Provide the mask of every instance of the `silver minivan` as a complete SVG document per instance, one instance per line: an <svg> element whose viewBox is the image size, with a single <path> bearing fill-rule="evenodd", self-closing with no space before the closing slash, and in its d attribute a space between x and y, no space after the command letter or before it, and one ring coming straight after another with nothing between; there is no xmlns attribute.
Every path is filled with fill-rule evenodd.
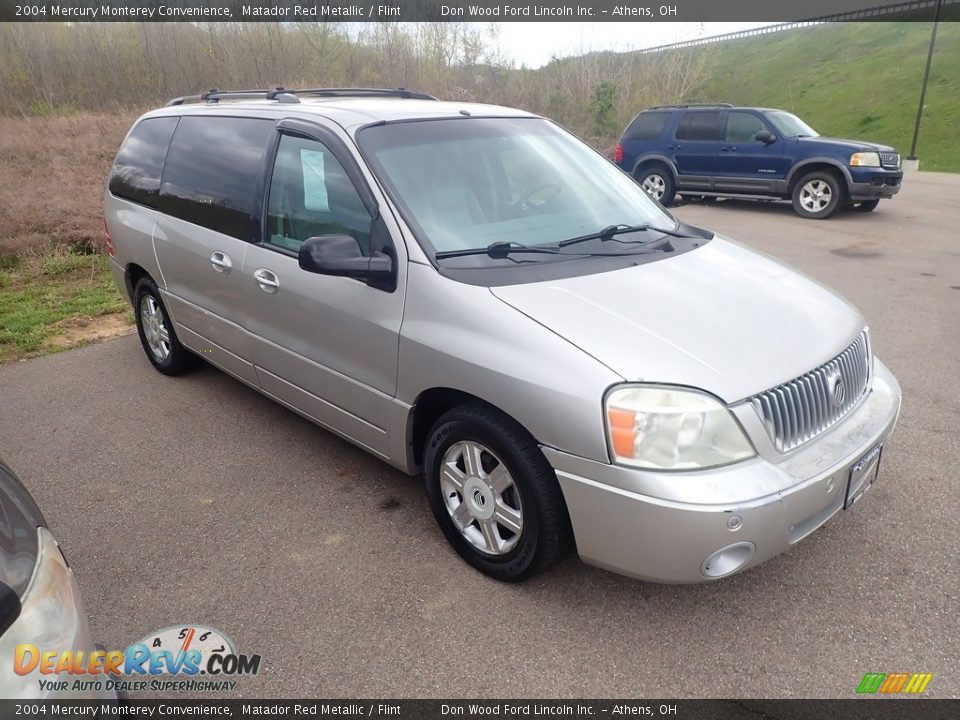
<svg viewBox="0 0 960 720"><path fill-rule="evenodd" d="M676 220L612 163L549 120L515 109L437 100L404 90L281 90L220 92L178 99L138 119L122 146L110 177L105 203L106 242L114 274L132 302L145 355L158 371L175 376L202 358L276 401L409 474L423 473L431 509L451 545L470 565L499 580L519 581L544 570L573 547L586 562L639 578L676 583L710 581L756 565L791 547L862 496L873 482L899 411L901 390L891 372L873 356L868 328L855 308L819 283L735 242Z"/></svg>

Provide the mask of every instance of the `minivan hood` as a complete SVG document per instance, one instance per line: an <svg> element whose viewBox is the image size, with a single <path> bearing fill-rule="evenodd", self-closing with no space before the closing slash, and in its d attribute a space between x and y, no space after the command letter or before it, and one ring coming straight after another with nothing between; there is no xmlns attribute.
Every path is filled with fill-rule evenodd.
<svg viewBox="0 0 960 720"><path fill-rule="evenodd" d="M490 288L494 296L561 336L627 380L684 385L705 389L730 404L792 379L824 363L844 350L862 329L865 321L854 307L818 283L764 255L719 237L697 249L658 261L615 271L552 281Z"/></svg>

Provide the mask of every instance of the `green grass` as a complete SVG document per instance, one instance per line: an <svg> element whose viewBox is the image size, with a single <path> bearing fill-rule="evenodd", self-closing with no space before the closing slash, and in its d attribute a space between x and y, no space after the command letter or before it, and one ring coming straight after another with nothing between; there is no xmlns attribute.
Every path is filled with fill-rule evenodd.
<svg viewBox="0 0 960 720"><path fill-rule="evenodd" d="M827 25L783 32L762 37L730 41L707 47L705 78L691 94L690 99L731 102L737 104L785 108L799 115L821 134L874 141L894 146L905 156L909 153L931 28L931 23L867 23ZM960 172L960 23L940 23L917 153L923 170Z"/></svg>
<svg viewBox="0 0 960 720"><path fill-rule="evenodd" d="M63 349L71 345L50 345L48 341L64 332L63 322L77 318L92 318L124 311L129 307L119 293L108 270L106 258L101 255L81 255L60 251L41 256L20 258L18 263L0 263L0 323L0 363Z"/></svg>

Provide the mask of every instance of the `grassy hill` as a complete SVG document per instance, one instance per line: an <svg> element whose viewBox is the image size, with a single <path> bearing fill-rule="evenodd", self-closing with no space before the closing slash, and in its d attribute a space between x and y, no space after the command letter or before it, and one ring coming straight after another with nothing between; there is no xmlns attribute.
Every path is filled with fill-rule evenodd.
<svg viewBox="0 0 960 720"><path fill-rule="evenodd" d="M822 134L871 140L896 146L904 156L909 152L931 27L930 23L860 23L819 26L707 46L705 75L690 97L749 105L780 107L797 113ZM921 169L960 172L960 23L940 23L918 147Z"/></svg>

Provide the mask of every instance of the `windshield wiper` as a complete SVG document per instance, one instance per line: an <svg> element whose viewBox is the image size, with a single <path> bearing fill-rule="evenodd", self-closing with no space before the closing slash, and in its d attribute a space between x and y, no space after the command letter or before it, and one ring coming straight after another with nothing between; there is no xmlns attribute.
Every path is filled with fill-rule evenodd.
<svg viewBox="0 0 960 720"><path fill-rule="evenodd" d="M481 247L437 252L433 257L438 260L479 255L487 255L494 259L505 259L512 253L539 254L574 257L621 257L631 255L644 254L636 250L619 253L600 253L584 251L563 252L556 247L532 247L514 242L495 242L485 247Z"/></svg>
<svg viewBox="0 0 960 720"><path fill-rule="evenodd" d="M616 235L645 231L653 232L672 237L691 239L703 239L703 236L693 235L670 229L656 227L650 224L630 225L621 224L608 226L597 232L575 237L564 240L558 243L558 247L564 247L593 240L609 241L614 239Z"/></svg>

